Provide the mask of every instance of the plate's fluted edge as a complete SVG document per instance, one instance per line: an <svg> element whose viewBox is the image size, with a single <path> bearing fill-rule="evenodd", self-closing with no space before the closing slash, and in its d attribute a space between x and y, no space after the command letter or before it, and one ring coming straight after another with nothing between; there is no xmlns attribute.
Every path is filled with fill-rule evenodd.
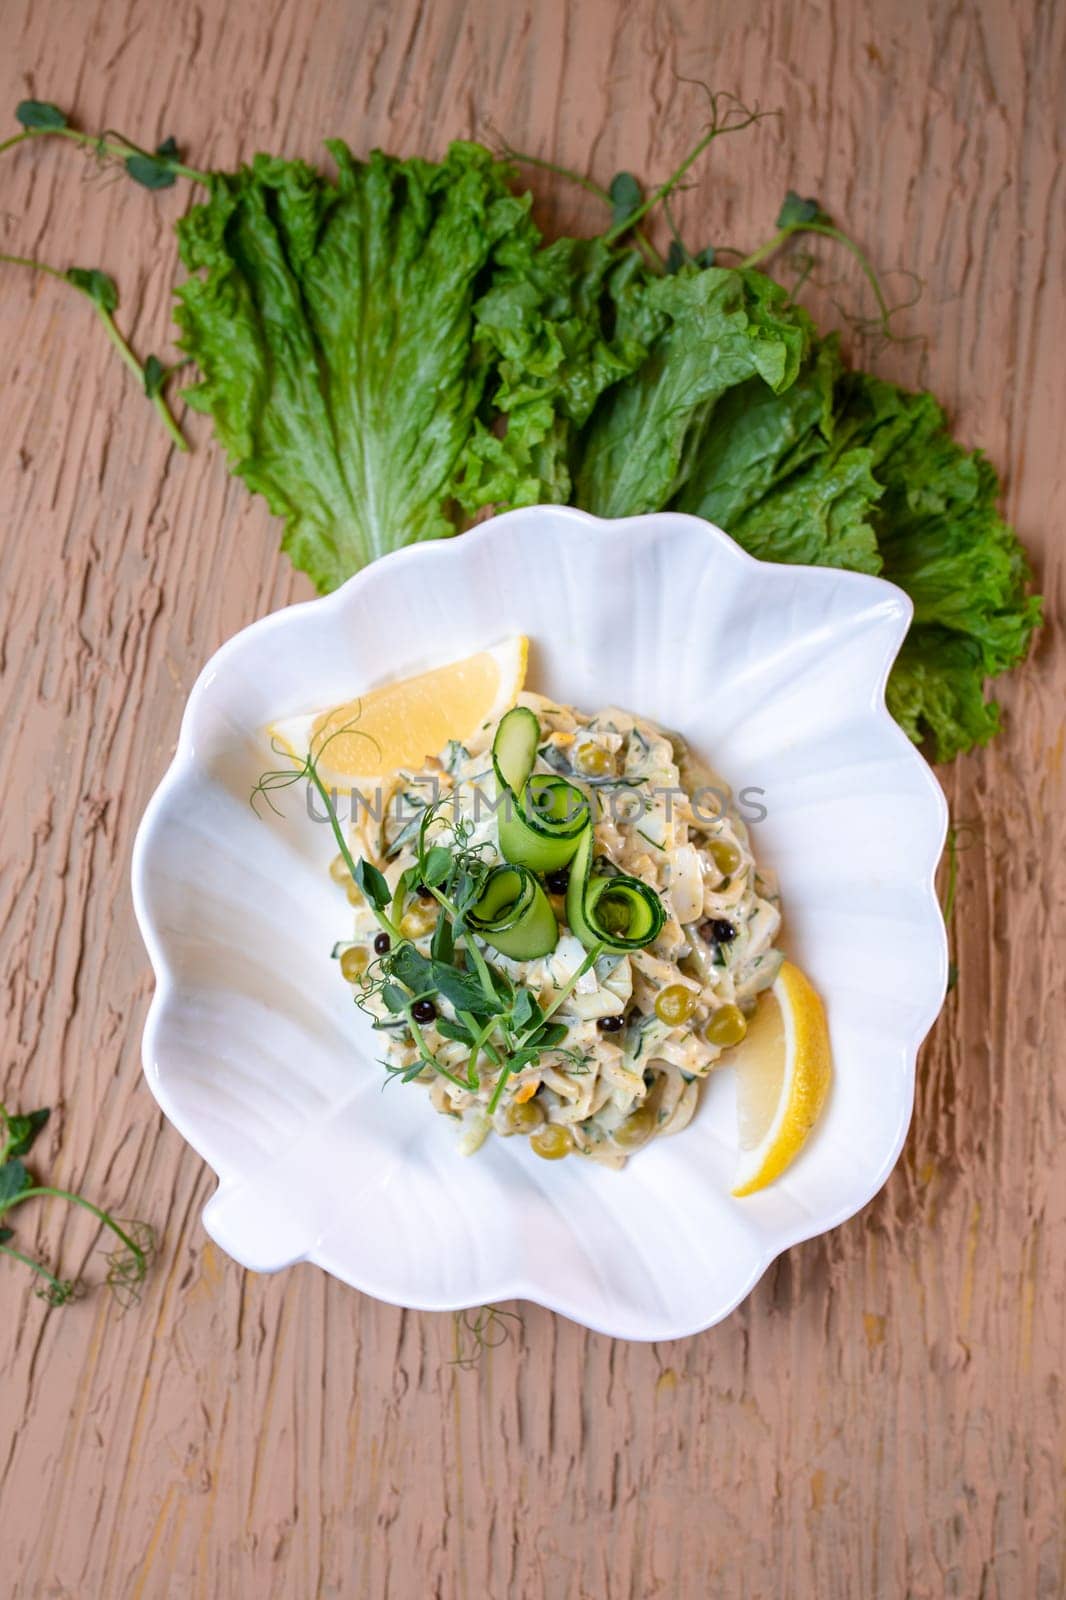
<svg viewBox="0 0 1066 1600"><path fill-rule="evenodd" d="M892 717L884 700L888 677L910 623L913 608L906 593L882 578L841 569L763 562L747 553L716 525L685 513L666 512L615 520L603 519L569 506L525 507L496 517L453 539L413 544L390 553L359 572L332 594L284 607L245 626L217 649L195 679L183 714L174 756L148 803L136 833L131 856L131 883L134 914L157 981L142 1035L142 1066L151 1092L166 1116L206 1163L195 1136L169 1098L156 1070L156 1037L174 987L165 949L148 910L146 890L147 862L152 834L172 792L195 766L194 735L202 694L228 660L254 634L266 635L309 608L344 610L353 594L384 569L432 559L470 559L481 545L503 537L535 511L609 538L639 536L673 526L699 528L729 559L763 573L806 574L821 585L849 586L890 603L898 618L897 638L886 642L872 711L904 758L921 774L936 816L924 876L931 921L937 928L938 963L926 1010L904 1046L908 1083L895 1138L865 1197L808 1226L801 1225L763 1253L737 1295L690 1326L637 1330L608 1325L573 1303L521 1278L503 1278L469 1298L436 1302L407 1297L401 1301L334 1265L326 1267L313 1248L283 1265L309 1260L359 1290L385 1302L423 1311L446 1312L504 1300L527 1300L603 1335L638 1342L657 1342L687 1337L711 1328L733 1313L783 1251L835 1228L865 1208L880 1192L899 1159L912 1118L918 1052L943 1007L948 982L948 940L934 880L947 836L948 810L945 795L931 768ZM219 1191L233 1180L215 1168Z"/></svg>

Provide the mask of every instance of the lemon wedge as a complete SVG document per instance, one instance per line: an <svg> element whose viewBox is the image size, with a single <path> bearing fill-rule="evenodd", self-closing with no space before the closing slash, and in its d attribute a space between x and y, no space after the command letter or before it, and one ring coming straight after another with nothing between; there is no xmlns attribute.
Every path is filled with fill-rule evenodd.
<svg viewBox="0 0 1066 1600"><path fill-rule="evenodd" d="M740 1153L732 1194L739 1197L755 1193L779 1177L801 1151L824 1105L831 1077L830 1042L823 1003L802 970L786 960L772 988L762 995L743 1041L731 1052L737 1075L737 1098Z"/></svg>
<svg viewBox="0 0 1066 1600"><path fill-rule="evenodd" d="M401 768L417 768L428 757L438 755L452 738L463 743L485 724L495 722L513 705L523 685L527 667L528 639L517 635L490 649L412 677L390 682L334 708L278 721L267 730L296 763L302 764L313 749L319 776L327 787L349 791L354 784L388 775Z"/></svg>

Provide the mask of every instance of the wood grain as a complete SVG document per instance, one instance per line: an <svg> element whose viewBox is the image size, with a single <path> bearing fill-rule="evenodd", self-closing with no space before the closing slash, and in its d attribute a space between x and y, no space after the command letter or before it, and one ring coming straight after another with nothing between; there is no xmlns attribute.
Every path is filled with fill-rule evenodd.
<svg viewBox="0 0 1066 1600"><path fill-rule="evenodd" d="M49 1314L13 1263L0 1261L0 1569L15 1600L572 1597L576 1600L785 1596L1046 1599L1065 1593L1063 1411L1066 857L1063 796L1064 404L1064 8L1050 0L826 0L740 7L713 0L509 4L509 0L200 0L1 0L0 106L30 94L61 101L85 127L122 127L147 144L173 132L196 165L229 164L261 147L314 158L322 135L434 154L453 136L503 134L516 146L608 179L620 167L665 176L704 117L703 80L784 114L715 148L677 212L694 241L761 243L787 186L819 195L883 264L919 271L925 294L901 325L932 338L876 356L879 371L932 386L1007 475L1006 505L1034 555L1052 616L1027 670L1004 689L1008 729L990 750L943 773L962 841L956 939L961 980L922 1058L916 1114L904 1157L881 1197L837 1233L789 1253L727 1324L684 1343L646 1347L612 1343L527 1306L519 1334L469 1373L453 1367L453 1321L380 1306L305 1268L268 1280L248 1276L210 1247L198 1221L213 1179L161 1118L140 1078L137 1046L152 978L132 920L127 879L133 827L172 750L184 698L202 661L235 628L308 591L277 553L277 526L229 477L201 419L185 418L196 454L178 458L76 295L10 268L0 278L3 714L2 959L6 1102L57 1107L39 1163L51 1176L160 1227L164 1249L142 1305L121 1316L103 1294ZM122 284L121 319L141 351L166 349L179 188L154 197L100 173L70 149L43 143L5 155L0 170L2 248L109 269ZM89 1228L43 1207L22 1235L71 1269L100 1270ZM595 201L532 173L547 228L589 226ZM861 284L841 259L824 261L812 305L859 305Z"/></svg>

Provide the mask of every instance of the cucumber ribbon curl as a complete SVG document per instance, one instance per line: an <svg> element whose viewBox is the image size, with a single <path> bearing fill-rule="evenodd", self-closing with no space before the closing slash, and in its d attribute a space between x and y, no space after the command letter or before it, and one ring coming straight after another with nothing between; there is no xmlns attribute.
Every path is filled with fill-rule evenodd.
<svg viewBox="0 0 1066 1600"><path fill-rule="evenodd" d="M660 896L638 878L618 873L609 875L593 871L594 831L591 804L583 792L560 775L533 773L541 731L538 718L529 708L517 707L505 714L497 729L492 755L500 802L499 831L500 849L509 867L496 868L486 881L478 911L497 873L546 873L570 864L566 904L567 923L587 950L598 946L620 953L641 949L657 937L666 919ZM484 936L505 954L510 954L490 932Z"/></svg>
<svg viewBox="0 0 1066 1600"><path fill-rule="evenodd" d="M530 960L548 954L554 949L558 939L558 927L552 907L543 889L533 873L523 865L501 864L492 868L482 884L477 900L467 912L466 921L471 930L504 955L516 960Z"/></svg>

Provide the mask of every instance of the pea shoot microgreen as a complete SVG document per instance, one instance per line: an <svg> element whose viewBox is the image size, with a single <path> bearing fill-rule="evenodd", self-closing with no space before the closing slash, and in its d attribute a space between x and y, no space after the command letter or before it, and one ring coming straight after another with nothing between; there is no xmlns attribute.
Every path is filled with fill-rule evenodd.
<svg viewBox="0 0 1066 1600"><path fill-rule="evenodd" d="M102 135L88 134L72 126L65 112L50 102L25 99L17 105L15 115L22 131L0 142L0 155L30 140L57 136L89 152L100 165L120 164L134 181L151 191L171 187L179 176L210 186L210 177L182 164L175 139L167 137L151 152L111 130ZM176 449L186 453L189 447L167 404L165 389L170 377L184 362L167 365L151 354L142 364L115 323L114 316L119 300L117 285L109 275L96 268L71 267L64 270L31 257L3 253L0 261L46 274L70 285L90 300L114 349L152 404Z"/></svg>
<svg viewBox="0 0 1066 1600"><path fill-rule="evenodd" d="M188 452L188 445L168 406L164 391L167 380L177 366L167 367L151 354L143 366L116 324L114 315L119 303L118 290L113 278L98 269L74 266L64 270L35 258L0 252L0 263L23 267L44 274L70 286L87 298L93 306L113 347L157 412L173 444L182 452Z"/></svg>
<svg viewBox="0 0 1066 1600"><path fill-rule="evenodd" d="M662 183L646 191L634 174L623 171L616 174L606 189L581 173L515 149L503 141L502 154L519 163L545 169L577 184L597 197L610 211L610 222L604 237L609 244L630 237L656 270L672 276L685 266L706 267L715 265L716 255L739 257L740 268L756 268L800 234L822 235L852 254L873 294L876 310L872 316L857 315L838 308L855 331L862 336L874 334L890 344L920 343L921 335L903 336L894 331L894 319L918 302L924 286L914 273L903 272L915 284L912 298L890 304L880 276L860 246L842 229L836 226L819 201L788 190L777 219L775 234L755 250L747 253L722 246L690 250L679 232L671 210L670 197L685 188L687 174L704 151L720 137L745 130L768 117L781 116L780 111L750 107L728 92L711 90L707 84L677 74L678 82L696 84L708 101L709 119L702 133L674 171ZM657 208L661 211L672 237L664 259L641 226ZM804 254L799 257L800 278L792 290L794 297L810 276L814 258Z"/></svg>
<svg viewBox="0 0 1066 1600"><path fill-rule="evenodd" d="M65 1201L88 1212L117 1239L117 1246L106 1255L108 1266L105 1282L123 1308L136 1302L156 1246L154 1229L140 1221L119 1221L80 1194L37 1182L22 1158L28 1154L50 1117L49 1107L22 1114L12 1113L0 1102L0 1253L17 1261L34 1272L41 1281L36 1292L51 1306L63 1305L83 1295L86 1286L81 1278L63 1279L48 1266L11 1244L15 1231L4 1221L16 1207L34 1198L52 1198Z"/></svg>
<svg viewBox="0 0 1066 1600"><path fill-rule="evenodd" d="M893 328L893 318L917 303L923 288L921 280L912 272L903 273L914 282L915 291L911 298L893 305L889 303L880 276L860 246L845 232L836 226L817 198L801 196L790 188L786 194L776 221L776 232L766 243L744 257L739 263L740 268L754 268L779 250L798 234L813 234L828 238L846 249L856 260L872 292L876 306L876 315L868 317L850 315L848 319L857 332L863 334L876 333L889 342L900 344L920 342L922 335L901 336ZM803 256L800 283L810 278L814 258Z"/></svg>
<svg viewBox="0 0 1066 1600"><path fill-rule="evenodd" d="M551 1019L604 950L602 943L589 950L578 968L543 1009L533 990L513 983L502 968L490 962L469 926L468 917L494 861L490 842L474 843L475 826L460 813L451 794L424 806L412 844L416 858L392 887L383 871L364 856L354 856L333 799L318 769L330 741L344 733L358 733L359 710L349 722L327 733L300 763L275 739L271 747L290 764L262 773L250 796L254 810L261 797L280 816L273 793L306 780L315 789L350 877L390 943L366 969L356 988L355 1002L373 1021L374 1029L405 1036L416 1056L408 1065L385 1063L386 1081L411 1082L433 1073L467 1093L481 1089L483 1060L495 1078L487 1112L493 1115L511 1078L547 1052L573 1072L587 1070L581 1053L564 1049L568 1027ZM421 888L440 908L426 954L402 929L407 900ZM454 1071L432 1050L425 1031L431 1021L440 1039L464 1045L469 1053L461 1071ZM420 1018L417 1012L428 1001L433 1009Z"/></svg>
<svg viewBox="0 0 1066 1600"><path fill-rule="evenodd" d="M50 102L23 100L16 106L15 117L22 131L0 142L0 155L24 142L43 137L59 137L85 149L101 166L119 164L135 182L151 190L171 187L179 176L208 187L213 183L210 175L181 163L177 144L173 137L166 138L152 151L148 151L124 135L109 129L100 135L88 133L72 126L66 113Z"/></svg>
<svg viewBox="0 0 1066 1600"><path fill-rule="evenodd" d="M685 260L708 266L713 263L714 250L711 246L694 256L688 253L674 227L668 211L669 195L685 187L684 179L701 154L719 137L737 132L780 112L750 108L731 93L710 90L704 83L697 83L707 97L710 117L699 139L667 179L647 193L634 174L624 171L617 173L606 188L577 171L517 149L501 140L501 154L515 162L552 172L590 192L610 209L610 226L603 237L609 245L630 236L654 271L674 273ZM662 208L674 235L668 257L664 259L641 225L658 206ZM679 82L697 82L680 75Z"/></svg>

